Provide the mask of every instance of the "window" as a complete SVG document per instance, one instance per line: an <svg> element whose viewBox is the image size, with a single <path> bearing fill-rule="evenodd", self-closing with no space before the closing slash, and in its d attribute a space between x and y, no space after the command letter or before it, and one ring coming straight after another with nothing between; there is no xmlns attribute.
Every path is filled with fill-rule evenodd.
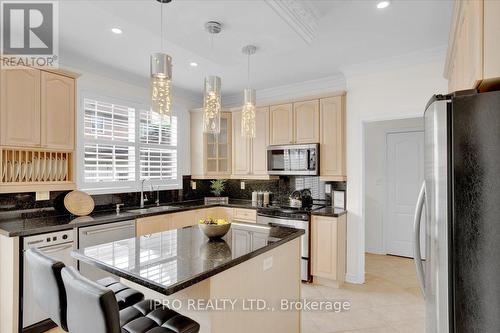
<svg viewBox="0 0 500 333"><path fill-rule="evenodd" d="M170 119L152 112L148 109L132 103L121 102L115 103L88 98L84 98L83 103L84 108L83 135L81 154L83 161L83 170L81 174L80 187L90 192L96 193L117 192L120 188L124 191L138 189L141 180L146 179L163 189L179 187L177 134L178 120L174 115Z"/></svg>

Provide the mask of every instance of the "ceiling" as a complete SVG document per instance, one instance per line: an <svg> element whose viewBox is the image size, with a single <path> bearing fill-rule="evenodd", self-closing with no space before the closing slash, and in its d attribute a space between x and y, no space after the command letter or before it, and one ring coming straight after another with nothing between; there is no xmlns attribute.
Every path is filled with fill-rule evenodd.
<svg viewBox="0 0 500 333"><path fill-rule="evenodd" d="M210 74L222 76L224 94L228 95L240 92L247 84L247 58L240 52L243 45L254 44L259 48L251 60L252 86L258 90L335 75L347 66L443 46L447 44L453 1L443 0L393 0L391 6L383 10L376 9L376 0L311 0L175 0L165 6L166 28L165 51L173 57L173 81L175 86L194 92L201 92L204 76ZM106 0L94 1L60 0L60 62L64 65L103 73L120 79L145 82L149 74L149 55L160 50L160 4L154 0ZM223 31L214 38L212 49L209 36L204 30L204 22L215 19L223 24ZM114 27L122 28L124 34L116 35L109 30ZM195 68L188 66L193 61L200 65Z"/></svg>

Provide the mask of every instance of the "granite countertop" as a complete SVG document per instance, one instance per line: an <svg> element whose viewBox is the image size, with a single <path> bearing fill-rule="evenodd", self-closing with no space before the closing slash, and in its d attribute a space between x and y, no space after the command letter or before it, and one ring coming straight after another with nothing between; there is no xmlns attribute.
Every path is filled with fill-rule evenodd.
<svg viewBox="0 0 500 333"><path fill-rule="evenodd" d="M311 211L311 215L327 216L332 217L338 217L347 214L347 210L343 209L344 208L339 208L328 206L315 210Z"/></svg>
<svg viewBox="0 0 500 333"><path fill-rule="evenodd" d="M141 212L133 212L137 207L123 209L118 215L114 210L108 211L102 211L94 212L87 216L78 217L70 214L58 214L52 209L47 209L32 211L13 211L0 213L0 235L11 237L26 236L49 232L65 230L79 227L88 226L135 219L141 217L172 213L203 208L222 206L227 207L253 209L257 209L261 207L253 205L250 200L230 200L228 204L204 204L204 200L194 200L190 201L175 202L162 204L162 206L172 206L169 209L160 211Z"/></svg>
<svg viewBox="0 0 500 333"><path fill-rule="evenodd" d="M279 246L303 235L304 230L278 226L265 226L238 222L231 225L231 230L219 241L209 241L197 225L179 229L92 246L73 251L72 255L77 259L101 269L166 295L170 295Z"/></svg>

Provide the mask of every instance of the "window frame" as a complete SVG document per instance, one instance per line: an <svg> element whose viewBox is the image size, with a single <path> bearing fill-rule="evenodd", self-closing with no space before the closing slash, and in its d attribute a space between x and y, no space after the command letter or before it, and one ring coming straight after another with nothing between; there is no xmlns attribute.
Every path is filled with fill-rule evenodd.
<svg viewBox="0 0 500 333"><path fill-rule="evenodd" d="M180 164L182 154L179 137L182 119L174 106L173 114L177 119L177 135L176 146L157 144L148 144L140 142L140 114L141 110L150 110L150 105L144 101L134 101L123 98L112 97L88 91L81 91L78 106L77 132L76 167L77 188L90 194L104 194L134 192L140 191L142 185L140 163L140 147L172 149L175 148L177 153L177 168L176 179L172 180L162 180L156 179L150 180L146 180L144 184L144 190L149 191L152 185L155 189L164 190L169 190L182 189L181 162ZM99 139L85 139L85 99L90 99L102 102L121 105L135 109L135 138L134 142L117 141L116 142ZM85 182L85 144L91 143L102 144L111 144L112 142L116 145L130 146L135 148L135 181L88 182Z"/></svg>

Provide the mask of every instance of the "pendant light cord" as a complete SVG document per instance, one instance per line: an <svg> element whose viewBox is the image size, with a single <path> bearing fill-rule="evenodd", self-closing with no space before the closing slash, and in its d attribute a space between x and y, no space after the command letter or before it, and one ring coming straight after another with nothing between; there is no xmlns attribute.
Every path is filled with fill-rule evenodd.
<svg viewBox="0 0 500 333"><path fill-rule="evenodd" d="M163 52L164 46L164 40L163 36L164 30L164 5L165 4L161 3L161 37L161 48L160 52Z"/></svg>
<svg viewBox="0 0 500 333"><path fill-rule="evenodd" d="M247 58L248 56L247 61L247 87L250 88L250 53L248 53Z"/></svg>

